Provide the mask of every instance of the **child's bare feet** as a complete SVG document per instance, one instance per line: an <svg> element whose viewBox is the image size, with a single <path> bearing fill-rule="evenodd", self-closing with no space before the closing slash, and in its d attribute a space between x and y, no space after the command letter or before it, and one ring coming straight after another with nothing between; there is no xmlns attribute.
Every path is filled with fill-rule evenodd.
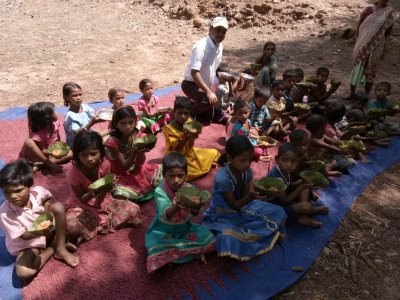
<svg viewBox="0 0 400 300"><path fill-rule="evenodd" d="M339 171L326 171L326 175L329 177L335 177L340 176L343 174Z"/></svg>
<svg viewBox="0 0 400 300"><path fill-rule="evenodd" d="M54 259L55 258L59 260L62 260L68 265L72 267L76 267L79 263L79 258L73 255L69 252L68 252L66 248L62 248L64 249L57 250L54 255Z"/></svg>
<svg viewBox="0 0 400 300"><path fill-rule="evenodd" d="M323 215L328 213L329 211L329 207L325 206L317 206L313 207L313 210L314 214L323 214Z"/></svg>
<svg viewBox="0 0 400 300"><path fill-rule="evenodd" d="M300 216L297 220L298 223L304 225L315 228L319 228L323 223L315 220L308 216L302 215L304 216Z"/></svg>

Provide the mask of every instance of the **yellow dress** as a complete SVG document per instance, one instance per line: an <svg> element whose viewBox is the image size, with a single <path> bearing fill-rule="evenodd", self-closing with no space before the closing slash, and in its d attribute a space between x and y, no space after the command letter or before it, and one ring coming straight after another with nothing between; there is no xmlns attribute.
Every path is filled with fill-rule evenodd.
<svg viewBox="0 0 400 300"><path fill-rule="evenodd" d="M188 166L188 174L187 181L191 181L208 173L214 162L215 164L220 156L220 153L215 149L206 149L193 147L193 143L188 141L180 152L186 158ZM164 127L164 132L166 145L165 150L166 148L165 154L169 154L171 152L175 152L178 144L183 138L184 132L177 129L170 124L169 124Z"/></svg>

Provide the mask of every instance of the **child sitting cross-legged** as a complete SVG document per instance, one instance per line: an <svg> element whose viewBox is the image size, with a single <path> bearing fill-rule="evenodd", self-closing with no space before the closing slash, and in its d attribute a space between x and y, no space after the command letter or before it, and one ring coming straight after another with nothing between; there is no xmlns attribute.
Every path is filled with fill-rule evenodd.
<svg viewBox="0 0 400 300"><path fill-rule="evenodd" d="M275 118L271 124L272 129L271 131L271 135L281 138L285 136L290 133L290 130L295 120L291 120L291 116L284 117L286 106L284 98L284 94L285 90L284 82L281 80L275 80L272 84L271 95L268 100L266 104L272 117Z"/></svg>
<svg viewBox="0 0 400 300"><path fill-rule="evenodd" d="M139 88L143 95L139 98L138 103L138 110L144 113L141 119L145 124L147 129L151 131L151 133L156 133L160 131L162 127L170 121L171 117L169 111L163 112L159 112L158 109L160 106L160 101L158 97L153 94L153 82L149 79L142 79L139 84Z"/></svg>
<svg viewBox="0 0 400 300"><path fill-rule="evenodd" d="M324 111L327 105L327 101L332 94L339 88L339 84L332 84L328 90L326 83L329 77L329 70L325 67L319 67L316 72L316 76L314 81L311 87L309 96L308 101L312 108L314 113L320 113Z"/></svg>
<svg viewBox="0 0 400 300"><path fill-rule="evenodd" d="M159 179L160 175L159 164L146 163L146 153L150 150L145 147L139 149L135 147L135 143L136 139L143 137L143 133L138 133L136 128L137 120L136 112L132 106L122 106L114 111L112 119L112 130L105 144L106 150L106 157L110 164L110 170L117 175L117 187L113 193L113 197L124 198L137 202L146 201L153 198L154 187Z"/></svg>
<svg viewBox="0 0 400 300"><path fill-rule="evenodd" d="M329 212L329 208L323 205L315 206L310 202L310 198L313 185L304 183L300 180L294 181L294 177L298 171L298 167L302 157L301 153L297 146L293 143L284 143L279 146L276 158L277 165L271 170L268 176L280 178L288 187L284 193L279 197L271 202L282 206L287 214L289 223L295 221L301 224L312 227L320 227L322 223L310 217L316 214L325 214Z"/></svg>
<svg viewBox="0 0 400 300"><path fill-rule="evenodd" d="M219 256L228 256L241 260L247 260L271 250L277 241L285 232L284 224L286 220L286 215L284 211L281 207L262 201L260 196L253 190L252 183L253 176L251 165L253 158L253 147L250 141L244 136L233 136L226 142L226 150L224 156L228 163L220 169L214 179L212 194L212 198L210 206L204 214L203 224L209 229L216 234L217 242L216 248Z"/></svg>
<svg viewBox="0 0 400 300"><path fill-rule="evenodd" d="M103 145L102 137L97 133L93 131L85 131L77 134L74 141L73 152L73 163L67 175L67 181L72 191L69 201L70 208L67 212L67 231L70 238L77 244L87 241L95 237L98 233L103 234L111 233L120 228L126 225L139 226L142 221L140 215L140 207L136 204L128 200L113 198L112 193L114 186L110 185L104 188L97 190L91 190L90 185L97 180L111 173L109 161L105 159L105 149Z"/></svg>
<svg viewBox="0 0 400 300"><path fill-rule="evenodd" d="M230 118L233 112L234 92L238 82L238 78L234 77L227 78L223 76L220 76L220 72L230 73L230 69L228 65L222 62L217 69L216 73L218 80L218 84L216 88L216 94L218 101L217 105L214 108L214 120L218 123L226 123Z"/></svg>
<svg viewBox="0 0 400 300"><path fill-rule="evenodd" d="M162 164L163 174L164 178L155 191L156 214L146 233L145 240L145 245L148 251L147 264L148 272L151 272L169 263L184 263L193 259L195 255L203 254L215 250L215 236L203 226L190 222L192 217L198 215L200 208L187 208L181 205L181 199L177 198L176 193L181 187L192 186L185 182L187 175L187 162L184 156L176 152L172 152L164 157Z"/></svg>
<svg viewBox="0 0 400 300"><path fill-rule="evenodd" d="M257 87L254 92L253 100L249 103L250 109L250 115L249 117L252 128L256 136L261 135L268 135L272 132L273 128L271 124L274 119L270 114L267 106L266 105L268 99L270 95L270 91L269 88L263 88Z"/></svg>
<svg viewBox="0 0 400 300"><path fill-rule="evenodd" d="M5 235L6 246L11 255L17 256L15 268L17 276L21 279L28 280L34 277L52 256L63 261L68 265L75 268L79 263L79 259L69 252L76 251L76 246L67 242L66 231L66 218L64 206L59 202L51 202L52 195L49 191L39 186L33 187L33 174L32 169L24 158L5 165L0 172L0 186L4 194L5 200L0 207L0 227ZM29 230L36 218L47 211L51 213L55 221L55 227L49 226L33 231Z"/></svg>
<svg viewBox="0 0 400 300"><path fill-rule="evenodd" d="M165 148L165 154L168 154L172 152L179 152L186 157L188 164L188 170L187 181L191 181L208 173L213 165L217 163L220 153L215 149L207 149L194 147L194 143L200 133L193 133L184 129L185 123L193 121L191 120L190 115L191 104L189 98L182 96L176 96L173 113L175 119L165 126L164 131L166 147Z"/></svg>
<svg viewBox="0 0 400 300"><path fill-rule="evenodd" d="M58 172L62 171L61 165L70 161L72 157L72 152L70 151L66 156L59 158L55 158L47 150L50 145L60 140L60 136L59 129L61 124L58 120L54 110L54 104L50 102L39 102L29 106L27 114L28 115L29 137L24 143L23 147L19 155L21 158L25 158L33 164L33 171L36 171L43 166L51 170Z"/></svg>
<svg viewBox="0 0 400 300"><path fill-rule="evenodd" d="M327 160L333 164L331 169L345 170L351 166L355 164L355 160L351 158L344 155L344 151L339 148L340 141L336 139L330 138L325 135L326 129L328 122L325 116L316 114L313 114L306 122L306 129L311 133L310 140L310 145L309 147L310 157L314 157L323 158Z"/></svg>
<svg viewBox="0 0 400 300"><path fill-rule="evenodd" d="M233 109L234 111L233 116L229 122L227 126L227 130L226 137L227 141L231 136L244 136L249 139L254 147L254 157L256 161L260 160L266 161L270 161L271 157L265 154L263 149L257 145L257 141L258 133L253 130L253 134L250 133L252 128L249 117L250 115L250 107L248 102L244 100L238 100L234 105Z"/></svg>

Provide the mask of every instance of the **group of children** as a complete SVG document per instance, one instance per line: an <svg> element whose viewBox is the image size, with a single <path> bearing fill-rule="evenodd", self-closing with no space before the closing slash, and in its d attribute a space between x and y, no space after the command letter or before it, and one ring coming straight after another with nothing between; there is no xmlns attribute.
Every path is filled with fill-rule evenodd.
<svg viewBox="0 0 400 300"><path fill-rule="evenodd" d="M319 68L311 82L305 83L302 69L286 70L281 79L276 79L275 43L265 44L263 55L250 67L254 79L244 76L240 78L219 76L217 91L219 102L214 111L220 115L219 122L226 123L226 147L223 155L216 150L194 147L200 133L184 130L185 123L191 122L191 100L178 95L171 110L160 109L160 99L153 94L153 83L146 78L138 84L143 95L138 101L137 110L124 103L124 89L113 88L108 93L113 112L107 132L97 132L91 129L97 123L104 122L89 105L83 103L82 90L78 84L70 82L63 86L64 104L69 107L64 120L65 140L72 150L62 158L55 158L47 150L52 143L60 141L60 125L52 103L42 102L31 105L28 110L29 138L24 142L19 159L6 165L0 172L0 184L6 200L0 207L0 225L6 236L6 245L11 254L17 255L16 266L17 275L24 279L32 278L52 255L73 267L79 264L78 258L72 254L80 243L90 240L98 234L107 234L125 226L140 226L142 222L140 214L140 203L154 198L156 206L155 216L145 235L145 245L148 251L147 268L150 273L169 263L182 263L216 250L219 255L245 260L270 250L281 236L285 235L285 226L295 222L312 227L320 227L322 223L312 218L315 214L328 214L329 208L317 202L316 187L302 180L298 174L307 167L307 162L318 159L326 161L321 171L327 176L339 176L358 160L367 161L362 151L347 151L340 147L342 138L351 139L373 146L388 146L389 140L385 137L372 137L361 131L354 132L349 124L369 121L368 110L381 107L394 114L398 110L389 99L390 83L383 82L376 84L375 99L369 102L368 95L359 93L349 110L342 102L329 99L338 86L334 81L327 89L329 70L323 67ZM210 169L221 165L214 179L210 205L206 210L189 208L182 205L176 194L181 187L191 186L190 182L209 173ZM59 202L52 201L50 192L42 187L33 187L33 172L45 167L55 172L63 172L62 164L72 162L67 171L67 182L71 191L69 198ZM267 199L254 191L251 164L261 159L268 162L275 158L276 165L264 174L281 180L288 186L279 196ZM161 165L146 162L147 148L135 148L134 141L148 133L156 134L162 130L165 137L165 154ZM51 211L55 220L55 230L45 229L31 233L27 230L34 220L45 211ZM258 141L263 135L277 139L280 143L276 156L272 157ZM92 183L110 173L116 174L115 184L99 191L89 188ZM394 129L382 119L375 119L369 126L377 130ZM191 218L203 212L202 224L191 223ZM309 109L297 110L294 104L307 102ZM217 73L230 71L223 65ZM246 96L252 90L252 98Z"/></svg>

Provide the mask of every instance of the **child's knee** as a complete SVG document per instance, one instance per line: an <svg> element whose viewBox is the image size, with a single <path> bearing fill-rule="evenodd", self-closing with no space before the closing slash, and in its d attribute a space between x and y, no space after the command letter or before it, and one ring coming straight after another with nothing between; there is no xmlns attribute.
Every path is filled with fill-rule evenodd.
<svg viewBox="0 0 400 300"><path fill-rule="evenodd" d="M31 280L38 272L38 270L37 269L29 268L24 266L18 265L16 265L16 274L19 279L24 280Z"/></svg>

